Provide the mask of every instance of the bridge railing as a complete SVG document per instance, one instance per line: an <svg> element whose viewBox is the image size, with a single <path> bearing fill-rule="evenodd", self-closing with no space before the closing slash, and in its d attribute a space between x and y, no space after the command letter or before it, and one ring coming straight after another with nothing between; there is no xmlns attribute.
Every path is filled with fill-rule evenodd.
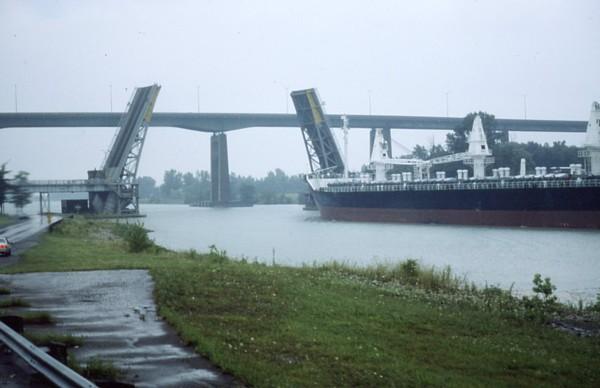
<svg viewBox="0 0 600 388"><path fill-rule="evenodd" d="M437 191L460 190L487 190L510 189L537 189L562 188L600 187L600 178L575 179L553 178L521 179L508 178L491 181L468 181L440 182L431 181L425 182L414 181L410 182L366 182L358 180L342 182L344 181L335 182L320 188L321 191L328 192L356 192L391 191Z"/></svg>
<svg viewBox="0 0 600 388"><path fill-rule="evenodd" d="M83 179L77 180L30 180L26 182L23 186L42 186L63 185L79 185L96 184L96 182L91 180Z"/></svg>

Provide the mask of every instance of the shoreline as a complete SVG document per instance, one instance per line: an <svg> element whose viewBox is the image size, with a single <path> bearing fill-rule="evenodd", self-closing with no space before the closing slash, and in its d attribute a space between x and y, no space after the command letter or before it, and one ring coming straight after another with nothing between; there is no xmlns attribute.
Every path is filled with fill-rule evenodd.
<svg viewBox="0 0 600 388"><path fill-rule="evenodd" d="M424 385L440 386L457 385L591 385L600 378L600 372L588 362L600 353L600 338L574 336L552 328L546 314L560 307L541 298L533 302L516 301L506 291L493 287L479 291L470 289L450 272L433 272L407 261L395 269L374 268L364 271L336 265L298 268L266 265L230 260L216 248L207 253L170 251L152 244L137 252L128 252L126 241L131 227L95 221L68 220L25 255L21 263L2 272L21 272L148 268L155 282L154 296L160 315L175 328L183 340L226 371L252 385L264 386L287 385Z"/></svg>

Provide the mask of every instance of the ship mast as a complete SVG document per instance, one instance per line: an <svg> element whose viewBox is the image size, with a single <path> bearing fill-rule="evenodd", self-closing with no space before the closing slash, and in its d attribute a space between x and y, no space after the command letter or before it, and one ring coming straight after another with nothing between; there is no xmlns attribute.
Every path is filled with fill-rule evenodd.
<svg viewBox="0 0 600 388"><path fill-rule="evenodd" d="M344 139L344 153L343 157L344 167L344 178L348 178L348 139L349 121L346 115L342 115L341 117L342 123L342 128Z"/></svg>
<svg viewBox="0 0 600 388"><path fill-rule="evenodd" d="M579 151L578 156L585 158L587 166L588 173L592 175L600 175L600 103L593 101L589 120L586 131L585 150Z"/></svg>
<svg viewBox="0 0 600 388"><path fill-rule="evenodd" d="M485 178L485 158L491 155L488 147L482 123L481 117L477 114L474 119L472 129L469 135L468 142L469 145L468 152L473 164L473 174L476 179L481 179Z"/></svg>

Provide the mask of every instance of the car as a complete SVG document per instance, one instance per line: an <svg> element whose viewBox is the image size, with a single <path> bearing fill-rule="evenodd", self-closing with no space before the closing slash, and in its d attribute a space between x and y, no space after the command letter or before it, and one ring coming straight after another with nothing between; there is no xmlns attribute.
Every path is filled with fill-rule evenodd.
<svg viewBox="0 0 600 388"><path fill-rule="evenodd" d="M10 241L5 237L1 237L0 235L0 255L6 256L10 256L11 254L11 246Z"/></svg>

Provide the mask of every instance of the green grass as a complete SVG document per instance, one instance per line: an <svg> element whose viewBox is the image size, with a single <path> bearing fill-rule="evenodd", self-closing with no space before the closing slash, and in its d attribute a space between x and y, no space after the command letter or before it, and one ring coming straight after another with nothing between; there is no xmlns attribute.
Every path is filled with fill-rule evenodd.
<svg viewBox="0 0 600 388"><path fill-rule="evenodd" d="M31 333L27 332L25 335L26 338L33 343L38 346L48 346L52 342L56 342L61 343L69 347L74 347L83 345L83 337L70 335L70 334L44 333Z"/></svg>
<svg viewBox="0 0 600 388"><path fill-rule="evenodd" d="M67 363L69 367L84 377L93 380L99 380L116 381L125 375L123 371L114 365L112 361L100 359L101 358L92 358L86 361L83 366L74 356L70 355Z"/></svg>
<svg viewBox="0 0 600 388"><path fill-rule="evenodd" d="M19 314L23 319L24 324L31 324L38 325L49 324L54 323L54 319L52 317L48 312L27 312Z"/></svg>
<svg viewBox="0 0 600 388"><path fill-rule="evenodd" d="M111 224L68 219L56 232L45 236L42 243L26 253L18 265L2 269L6 272L54 271L139 268L148 268L155 282L155 298L161 315L176 328L185 341L227 371L254 386L592 386L600 384L600 339L575 337L552 329L519 313L524 308L508 292L494 288L475 290L466 280L454 277L449 269L424 268L408 261L395 267L350 268L334 263L319 267L292 268L231 261L215 250L210 254L169 252L153 245L141 252L131 253Z"/></svg>
<svg viewBox="0 0 600 388"><path fill-rule="evenodd" d="M9 298L11 299L0 300L0 308L22 307L28 307L31 305L30 304L22 299L18 298Z"/></svg>
<svg viewBox="0 0 600 388"><path fill-rule="evenodd" d="M5 215L0 215L0 227L1 227L14 223L16 219L16 217L13 217Z"/></svg>

